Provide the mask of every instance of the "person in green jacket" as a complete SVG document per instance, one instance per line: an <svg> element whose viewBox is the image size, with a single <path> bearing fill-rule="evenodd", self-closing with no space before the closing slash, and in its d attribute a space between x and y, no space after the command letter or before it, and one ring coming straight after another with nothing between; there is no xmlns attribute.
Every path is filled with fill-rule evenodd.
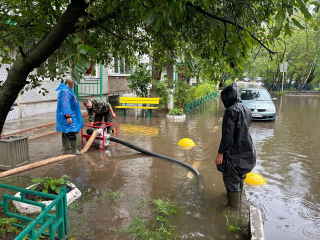
<svg viewBox="0 0 320 240"><path fill-rule="evenodd" d="M103 118L104 118L104 122L108 123L112 123L112 118L116 118L116 114L114 113L110 103L103 99L97 98L93 98L95 99L86 99L82 102L87 109L89 116L89 120L91 123L98 122L102 122ZM111 134L112 132L112 127L108 127L108 133ZM93 117L93 113L95 113L94 119ZM99 126L102 124L96 124Z"/></svg>

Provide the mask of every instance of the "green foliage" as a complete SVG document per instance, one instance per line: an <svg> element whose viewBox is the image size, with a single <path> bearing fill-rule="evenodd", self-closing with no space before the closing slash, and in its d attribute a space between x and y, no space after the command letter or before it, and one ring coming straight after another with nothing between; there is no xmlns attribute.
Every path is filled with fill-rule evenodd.
<svg viewBox="0 0 320 240"><path fill-rule="evenodd" d="M318 40L320 37L320 32L310 29L307 22L305 23L302 22L295 31L288 34L281 33L280 36L285 42L280 41L274 45L279 54L277 58L271 61L268 53L260 51L258 45L253 49L253 53L246 67L245 75L251 78L259 77L263 77L263 81L272 82L276 79L278 79L278 84L282 79L282 74L279 69L281 62L288 62L288 70L285 74L286 80L292 81L294 79L298 83L305 83L311 69L312 68L320 65L320 50ZM314 81L319 81L320 79L318 66L315 72ZM297 20L291 19L293 23ZM301 13L297 16L302 17ZM307 31L305 28L307 25ZM311 79L307 80L311 82ZM314 25L318 24L312 23Z"/></svg>
<svg viewBox="0 0 320 240"><path fill-rule="evenodd" d="M33 189L31 190L35 190L39 185L43 187L43 188L42 192L46 193L51 192L55 192L57 195L60 194L60 189L61 187L66 185L67 183L70 187L71 185L71 183L67 180L65 179L69 176L65 175L64 175L59 179L57 179L49 177L33 179L31 181L34 183L39 183L31 188Z"/></svg>
<svg viewBox="0 0 320 240"><path fill-rule="evenodd" d="M149 71L145 65L139 65L141 66L137 67L133 73L127 79L130 84L129 83L128 87L133 90L136 95L140 97L147 97L148 95L148 88L152 80L150 70Z"/></svg>
<svg viewBox="0 0 320 240"><path fill-rule="evenodd" d="M153 200L153 204L154 203L156 208L155 210L157 213L165 216L168 217L173 214L177 212L178 211L178 207L174 204L170 203L170 200L168 199L155 199L157 200Z"/></svg>
<svg viewBox="0 0 320 240"><path fill-rule="evenodd" d="M72 68L71 72L71 76L74 81L78 83L79 83L82 76L90 67L91 65L91 59L87 56L96 53L96 49L90 46L81 43L77 45L77 54L70 54L63 60L68 63L71 59L71 68ZM61 74L67 70L67 67L64 67L59 70L58 74ZM75 38L75 43L79 42L81 38L77 38L76 40Z"/></svg>
<svg viewBox="0 0 320 240"><path fill-rule="evenodd" d="M133 239L150 240L150 239L154 240L171 239L179 239L173 232L176 227L169 223L169 218L174 214L178 212L178 206L171 203L169 199L155 199L148 201L148 203L154 205L154 210L156 214L155 220L148 221L144 221L140 218L137 217L131 225L129 229L123 232L131 235Z"/></svg>
<svg viewBox="0 0 320 240"><path fill-rule="evenodd" d="M176 108L184 108L186 104L189 100L188 96L188 92L191 88L191 86L186 82L181 79L182 80L177 81L175 92L174 96L176 101Z"/></svg>
<svg viewBox="0 0 320 240"><path fill-rule="evenodd" d="M171 115L175 116L178 115L183 115L184 112L182 108L178 109L179 108L174 108L170 110L168 114Z"/></svg>
<svg viewBox="0 0 320 240"><path fill-rule="evenodd" d="M226 223L227 231L230 233L234 233L240 230L240 227L236 226L233 226L233 225L229 223L229 219L227 215L227 214L225 215L226 219Z"/></svg>
<svg viewBox="0 0 320 240"><path fill-rule="evenodd" d="M109 198L113 199L114 204L115 203L119 201L125 196L124 193L118 192L119 191L114 192L110 190L109 191L105 193L106 192L103 192L102 197L103 198Z"/></svg>
<svg viewBox="0 0 320 240"><path fill-rule="evenodd" d="M18 219L14 218L0 218L0 236L4 236L7 233L11 233L16 235L20 233L21 231L20 229L13 225L11 224L16 223L18 223Z"/></svg>
<svg viewBox="0 0 320 240"><path fill-rule="evenodd" d="M206 82L204 83L199 85L196 89L194 93L193 100L198 99L202 97L215 91L216 85L214 83L210 83Z"/></svg>
<svg viewBox="0 0 320 240"><path fill-rule="evenodd" d="M155 88L155 90L157 94L157 96L163 99L164 104L167 105L170 99L169 98L169 93L170 89L169 88L169 84L167 79L159 81L152 80L152 84Z"/></svg>

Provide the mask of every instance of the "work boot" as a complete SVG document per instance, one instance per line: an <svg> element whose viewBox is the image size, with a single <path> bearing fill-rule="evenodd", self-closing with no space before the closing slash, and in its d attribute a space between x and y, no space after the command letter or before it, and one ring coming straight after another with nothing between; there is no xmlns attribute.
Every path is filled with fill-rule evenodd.
<svg viewBox="0 0 320 240"><path fill-rule="evenodd" d="M241 193L240 191L238 192L227 192L228 206L233 207L240 207L240 203L241 201L240 197Z"/></svg>
<svg viewBox="0 0 320 240"><path fill-rule="evenodd" d="M83 155L83 153L79 152L77 148L77 142L75 141L70 141L71 149L71 154L78 155Z"/></svg>
<svg viewBox="0 0 320 240"><path fill-rule="evenodd" d="M62 138L62 151L70 150L71 148L69 140L65 138Z"/></svg>

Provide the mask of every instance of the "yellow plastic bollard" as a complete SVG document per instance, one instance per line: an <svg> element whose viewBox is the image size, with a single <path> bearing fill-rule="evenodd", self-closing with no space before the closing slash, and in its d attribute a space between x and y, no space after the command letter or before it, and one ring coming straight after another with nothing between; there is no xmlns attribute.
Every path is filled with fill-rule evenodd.
<svg viewBox="0 0 320 240"><path fill-rule="evenodd" d="M246 184L251 185L262 185L268 182L266 182L266 181L260 174L251 172L249 173L248 173L245 180L244 181Z"/></svg>
<svg viewBox="0 0 320 240"><path fill-rule="evenodd" d="M193 142L194 141L188 138L184 138L182 139L178 142L178 144L183 150L187 150L190 149L195 146L195 143Z"/></svg>

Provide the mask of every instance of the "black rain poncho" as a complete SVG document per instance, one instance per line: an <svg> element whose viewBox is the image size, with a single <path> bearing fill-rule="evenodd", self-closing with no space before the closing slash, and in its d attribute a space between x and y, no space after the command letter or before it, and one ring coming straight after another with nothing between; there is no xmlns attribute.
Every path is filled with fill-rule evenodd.
<svg viewBox="0 0 320 240"><path fill-rule="evenodd" d="M254 167L256 163L256 153L255 148L249 133L249 127L251 123L252 117L251 110L242 104L239 91L238 90L237 85L234 83L225 88L221 93L221 99L226 109L223 119L222 128L222 136L220 146L218 152L224 154L224 156L227 156L228 160L238 174L245 174L250 172Z"/></svg>

